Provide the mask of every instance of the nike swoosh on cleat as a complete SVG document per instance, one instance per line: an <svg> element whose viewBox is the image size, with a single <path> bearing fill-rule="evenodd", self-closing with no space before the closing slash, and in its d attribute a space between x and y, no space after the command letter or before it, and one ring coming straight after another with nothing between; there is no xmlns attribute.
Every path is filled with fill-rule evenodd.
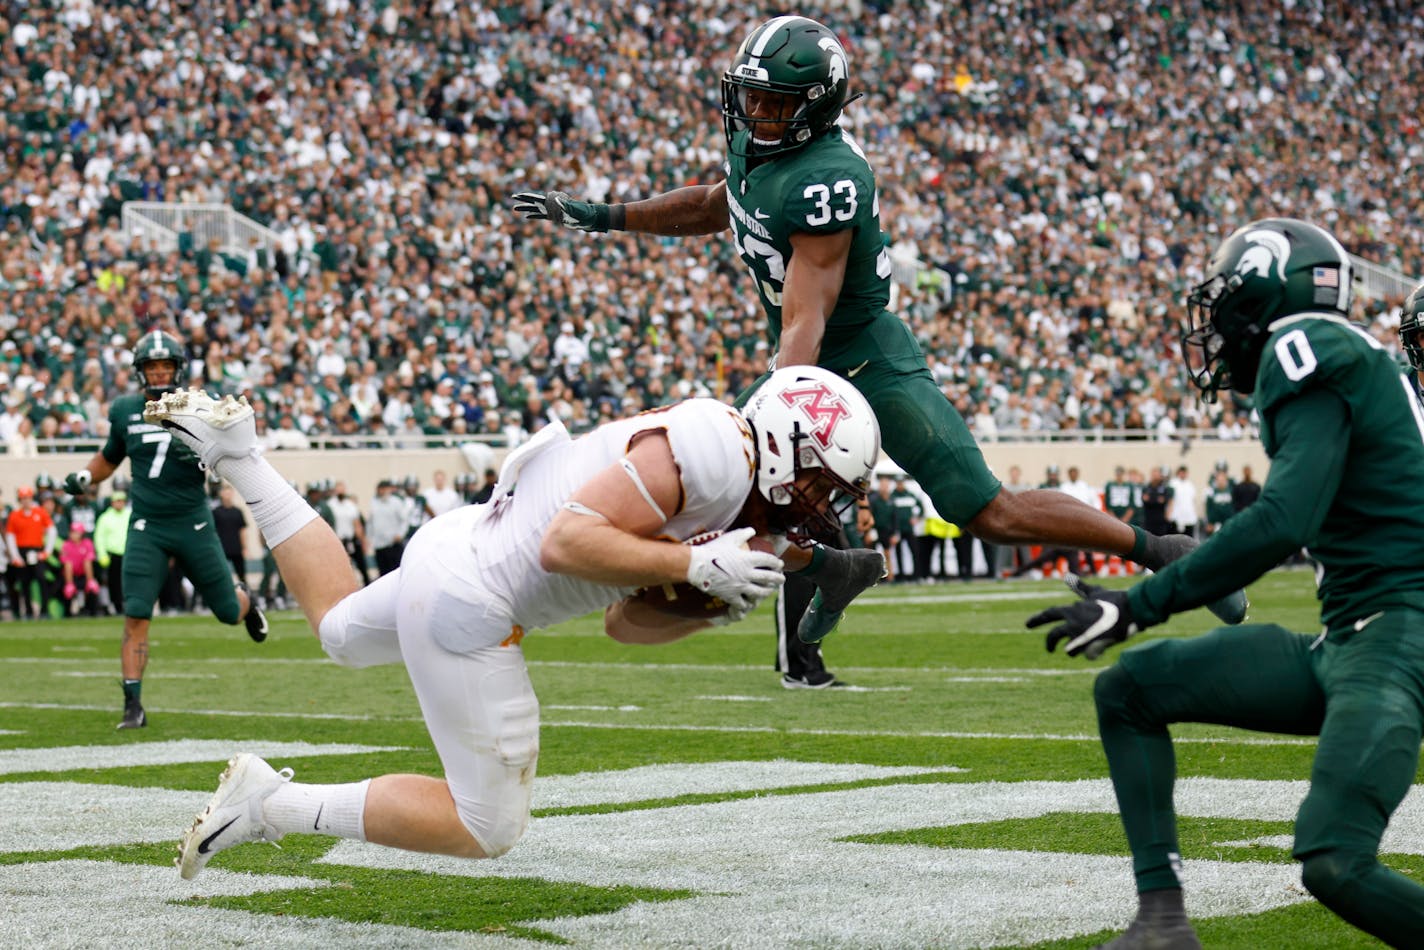
<svg viewBox="0 0 1424 950"><path fill-rule="evenodd" d="M320 818L324 809L324 802L319 807L318 811L314 819L314 831L320 831Z"/></svg>
<svg viewBox="0 0 1424 950"><path fill-rule="evenodd" d="M238 821L241 816L236 816L220 828L205 838L199 845L197 849L200 854L205 854L209 853L209 847L216 838L224 832L232 825Z"/></svg>

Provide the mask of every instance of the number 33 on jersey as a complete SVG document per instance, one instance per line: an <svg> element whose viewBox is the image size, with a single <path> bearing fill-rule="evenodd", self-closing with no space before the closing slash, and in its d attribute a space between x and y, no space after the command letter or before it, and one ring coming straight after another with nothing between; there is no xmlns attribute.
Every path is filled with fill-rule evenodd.
<svg viewBox="0 0 1424 950"><path fill-rule="evenodd" d="M759 162L740 154L748 149L733 147L729 156L727 186L730 217L738 253L752 273L769 322L772 344L780 341L782 296L787 267L792 251L790 237L797 232L827 234L852 229L854 233L841 292L827 327L828 334L866 325L888 306L891 266L879 221L879 204L874 175L861 148L848 133L835 127L794 153Z"/></svg>

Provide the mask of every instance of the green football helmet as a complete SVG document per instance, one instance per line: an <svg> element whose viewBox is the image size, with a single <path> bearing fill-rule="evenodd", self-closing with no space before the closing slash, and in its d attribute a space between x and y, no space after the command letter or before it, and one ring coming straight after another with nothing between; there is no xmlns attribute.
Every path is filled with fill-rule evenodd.
<svg viewBox="0 0 1424 950"><path fill-rule="evenodd" d="M840 42L829 28L809 18L788 15L775 17L755 28L745 39L722 78L724 131L730 148L742 155L768 156L797 149L835 125L848 101L849 78L848 59ZM750 117L746 97L753 90L791 96L793 108L778 118ZM787 129L775 140L758 136L759 126L785 123ZM749 132L742 143L734 141L743 130Z"/></svg>
<svg viewBox="0 0 1424 950"><path fill-rule="evenodd" d="M1187 316L1181 335L1182 351L1190 379L1202 391L1205 401L1213 401L1220 390L1229 389L1246 395L1254 391L1258 365L1273 322L1304 311L1349 316L1353 275L1349 256L1337 240L1322 228L1293 218L1272 218L1256 221L1235 231L1219 245L1207 265L1206 278L1187 298Z"/></svg>
<svg viewBox="0 0 1424 950"><path fill-rule="evenodd" d="M136 374L149 399L157 399L166 393L175 391L185 385L188 373L188 363L184 346L176 337L159 330L154 330L145 334L135 348L133 363ZM174 365L174 374L170 383L162 386L150 384L147 374L147 364L160 361L171 361Z"/></svg>
<svg viewBox="0 0 1424 950"><path fill-rule="evenodd" d="M1414 289L1405 302L1398 331L1402 346L1412 367L1419 372L1424 372L1424 282Z"/></svg>

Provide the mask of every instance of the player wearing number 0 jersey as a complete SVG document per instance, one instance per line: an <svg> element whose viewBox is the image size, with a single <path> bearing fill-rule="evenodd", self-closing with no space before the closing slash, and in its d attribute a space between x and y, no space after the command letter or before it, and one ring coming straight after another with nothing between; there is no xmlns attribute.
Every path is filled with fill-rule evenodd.
<svg viewBox="0 0 1424 950"><path fill-rule="evenodd" d="M110 433L105 444L83 469L67 476L65 490L77 495L112 475L125 459L129 459L132 483L128 497L132 510L122 568L124 639L121 651L125 713L119 728L139 728L147 724L141 701L141 683L148 656L148 628L157 598L169 575L170 559L174 561L218 620L228 625L244 621L250 636L258 642L266 638L267 624L261 612L251 605L245 590L238 590L216 532L205 489L206 477L195 454L162 427L143 421L145 402L169 392L186 378L186 358L181 341L157 329L143 336L134 350L134 367L144 389L114 399L109 413Z"/></svg>
<svg viewBox="0 0 1424 950"><path fill-rule="evenodd" d="M1396 947L1424 946L1424 886L1379 862L1378 851L1390 817L1415 780L1424 725L1424 563L1417 554L1424 518L1417 487L1424 479L1424 416L1397 362L1367 331L1349 322L1353 265L1341 243L1317 225L1275 217L1244 226L1221 243L1188 301L1189 319L1181 339L1192 379L1210 399L1225 388L1253 395L1271 468L1258 501L1231 518L1198 550L1124 592L1087 587L1079 604L1051 608L1030 619L1030 626L1058 622L1047 637L1050 650L1066 639L1069 654L1091 656L1236 584L1253 581L1304 545L1317 562L1321 628L1301 634L1272 623L1254 623L1189 638L1166 637L1126 651L1094 683L1099 727L1132 856L1139 895L1139 915L1111 948L1199 947L1182 902L1183 872L1172 801L1174 762L1170 727L1181 722L1198 722L1317 737L1309 789L1296 817L1294 851L1306 889L1343 919Z"/></svg>

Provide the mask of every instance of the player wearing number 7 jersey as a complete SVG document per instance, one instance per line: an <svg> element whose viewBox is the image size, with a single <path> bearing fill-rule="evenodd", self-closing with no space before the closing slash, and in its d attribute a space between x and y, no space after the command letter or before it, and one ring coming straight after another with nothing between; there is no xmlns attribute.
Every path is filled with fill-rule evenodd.
<svg viewBox="0 0 1424 950"><path fill-rule="evenodd" d="M849 379L864 394L879 418L886 453L921 484L941 516L987 541L1009 544L1036 542L1121 554L1157 569L1196 545L1187 537L1154 538L1058 491L1006 492L989 469L966 424L932 378L918 344L905 324L889 311L890 267L880 226L876 177L863 151L837 121L851 97L849 60L837 36L821 23L799 16L778 16L756 27L745 39L723 77L723 117L729 152L726 179L716 184L685 187L641 201L614 205L582 203L560 192L516 194L513 208L531 219L546 219L575 230L625 230L666 235L711 234L731 229L736 248L751 273L766 314L777 365L818 364ZM844 605L819 578L820 593L799 627L803 639L819 640L833 625ZM1239 593L1219 607L1223 618L1237 623L1244 617L1245 601Z"/></svg>
<svg viewBox="0 0 1424 950"><path fill-rule="evenodd" d="M195 454L162 427L142 421L145 402L177 389L187 378L187 359L180 339L155 329L144 335L134 349L133 365L143 391L116 397L109 412L110 431L107 441L82 469L67 476L64 489L76 495L111 476L126 457L130 462L132 485L129 497L132 511L122 569L124 631L121 652L122 685L125 699L124 716L117 728L143 728L147 719L141 703L142 679L148 656L148 632L155 603L169 573L170 558L175 561L217 619L229 625L243 621L251 638L259 642L266 638L267 622L242 585L236 586L215 530L205 488L206 477Z"/></svg>

